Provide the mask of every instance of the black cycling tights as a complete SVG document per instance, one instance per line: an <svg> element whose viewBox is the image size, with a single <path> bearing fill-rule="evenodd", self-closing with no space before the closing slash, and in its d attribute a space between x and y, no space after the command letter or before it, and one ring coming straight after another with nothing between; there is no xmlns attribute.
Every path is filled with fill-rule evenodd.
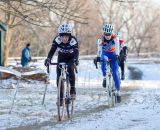
<svg viewBox="0 0 160 130"><path fill-rule="evenodd" d="M119 61L119 65L121 69L121 71L124 75L124 62L126 61Z"/></svg>

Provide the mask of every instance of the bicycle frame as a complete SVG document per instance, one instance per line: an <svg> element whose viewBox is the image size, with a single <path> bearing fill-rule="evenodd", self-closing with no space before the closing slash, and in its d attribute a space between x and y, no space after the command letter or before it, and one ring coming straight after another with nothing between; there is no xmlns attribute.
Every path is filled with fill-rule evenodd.
<svg viewBox="0 0 160 130"><path fill-rule="evenodd" d="M58 85L57 90L58 88L57 95L57 100L58 116L58 120L61 121L63 119L64 115L64 109L66 105L67 115L69 119L71 114L72 116L73 112L73 108L74 110L73 104L74 104L72 99L70 97L70 89L69 78L69 74L67 68L68 68L68 64L63 62L64 63L49 63L52 65L59 65L57 66L61 69L61 73L59 77ZM61 97L63 94L63 99L59 99L61 98L60 95L61 94L62 94ZM47 72L49 72L49 65L47 68ZM77 74L77 70L75 65L74 66ZM70 101L72 106L71 107L71 111L70 108ZM61 103L62 100L63 102L63 104L59 104Z"/></svg>
<svg viewBox="0 0 160 130"><path fill-rule="evenodd" d="M115 88L115 84L113 79L111 65L110 60L107 60L106 63L107 63L106 66L106 88L107 90L108 104L109 107L114 107L116 102Z"/></svg>
<svg viewBox="0 0 160 130"><path fill-rule="evenodd" d="M112 60L108 59L104 59L106 60L102 60L99 62L106 62L106 88L108 100L108 106L110 107L115 106L116 100L115 85L112 74L112 71L110 61ZM96 63L96 68L98 68L97 64Z"/></svg>

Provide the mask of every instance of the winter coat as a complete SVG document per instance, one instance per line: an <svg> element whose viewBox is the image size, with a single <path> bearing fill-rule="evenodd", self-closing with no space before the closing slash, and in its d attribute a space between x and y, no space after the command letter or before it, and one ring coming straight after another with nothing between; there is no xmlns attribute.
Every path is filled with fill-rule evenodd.
<svg viewBox="0 0 160 130"><path fill-rule="evenodd" d="M23 47L21 58L21 64L23 67L27 66L30 61L31 63L32 58L31 54L31 50L27 47L25 47L24 49Z"/></svg>

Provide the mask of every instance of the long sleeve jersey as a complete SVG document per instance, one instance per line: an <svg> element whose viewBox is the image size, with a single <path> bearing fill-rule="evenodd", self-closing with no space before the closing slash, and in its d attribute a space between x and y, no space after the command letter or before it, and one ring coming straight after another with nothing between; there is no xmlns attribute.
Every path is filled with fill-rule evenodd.
<svg viewBox="0 0 160 130"><path fill-rule="evenodd" d="M102 52L102 51L109 52L115 52L117 56L118 54L119 56L120 51L119 40L118 36L117 38L113 33L112 36L110 40L106 40L104 36L103 36L97 40L98 49L97 54L98 57L100 57L100 56Z"/></svg>
<svg viewBox="0 0 160 130"><path fill-rule="evenodd" d="M78 59L79 53L79 48L78 44L77 39L73 36L70 37L68 43L64 44L61 39L60 36L56 36L53 41L52 46L48 54L48 57L46 58L52 59L52 58L54 54L58 47L59 51L58 49L58 55L64 56L67 57L73 57L74 59Z"/></svg>
<svg viewBox="0 0 160 130"><path fill-rule="evenodd" d="M119 40L120 46L120 52L124 51L123 52L127 57L128 51L127 44L123 41L125 40Z"/></svg>

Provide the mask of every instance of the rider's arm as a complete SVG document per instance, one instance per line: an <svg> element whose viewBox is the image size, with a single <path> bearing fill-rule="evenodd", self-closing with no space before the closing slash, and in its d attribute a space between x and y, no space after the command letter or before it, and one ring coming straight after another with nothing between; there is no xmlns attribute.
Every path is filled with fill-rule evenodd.
<svg viewBox="0 0 160 130"><path fill-rule="evenodd" d="M78 60L79 56L79 45L77 39L74 37L73 36L70 42L70 44L73 48L74 54L74 59L77 60Z"/></svg>
<svg viewBox="0 0 160 130"><path fill-rule="evenodd" d="M119 55L120 51L120 49L119 38L117 36L115 39L114 37L115 47L115 51L116 55Z"/></svg>
<svg viewBox="0 0 160 130"><path fill-rule="evenodd" d="M79 56L79 50L78 41L76 45L75 44L73 51L74 49L74 59L78 60Z"/></svg>
<svg viewBox="0 0 160 130"><path fill-rule="evenodd" d="M125 55L126 57L128 53L128 51L127 44L122 40L120 40L121 42L121 47Z"/></svg>
<svg viewBox="0 0 160 130"><path fill-rule="evenodd" d="M97 51L97 57L100 57L102 50L102 41L103 40L99 39L97 41L98 50Z"/></svg>
<svg viewBox="0 0 160 130"><path fill-rule="evenodd" d="M123 50L126 57L128 53L128 49L127 46L125 46L124 45Z"/></svg>
<svg viewBox="0 0 160 130"><path fill-rule="evenodd" d="M47 58L51 60L57 48L57 44L56 37L53 41L52 46L48 54Z"/></svg>

